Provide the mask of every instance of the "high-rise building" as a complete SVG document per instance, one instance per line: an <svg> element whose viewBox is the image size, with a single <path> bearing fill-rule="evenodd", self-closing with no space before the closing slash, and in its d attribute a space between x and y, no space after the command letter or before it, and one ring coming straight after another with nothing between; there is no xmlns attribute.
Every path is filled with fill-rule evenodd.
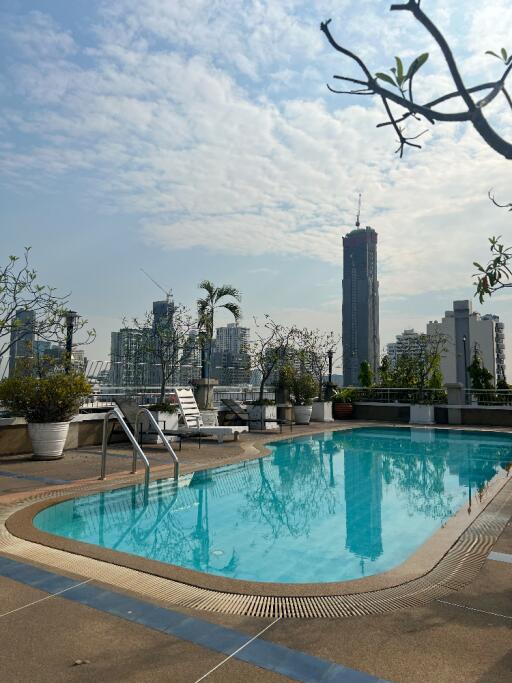
<svg viewBox="0 0 512 683"><path fill-rule="evenodd" d="M499 316L491 314L482 315L482 320L491 320L494 324L496 356L496 381L506 381L505 349L505 340L504 323L499 321Z"/></svg>
<svg viewBox="0 0 512 683"><path fill-rule="evenodd" d="M218 351L228 351L235 354L239 354L243 350L247 350L249 342L250 328L240 326L236 323L229 323L224 327L219 327L216 329L215 348Z"/></svg>
<svg viewBox="0 0 512 683"><path fill-rule="evenodd" d="M9 376L13 375L18 361L23 358L32 357L35 338L34 330L36 318L34 311L21 309L16 311L15 319L11 327L9 358Z"/></svg>
<svg viewBox="0 0 512 683"><path fill-rule="evenodd" d="M249 342L250 328L242 327L235 323L230 323L223 327L217 327L212 358L211 376L219 381L220 385L229 386L245 384L250 382L251 375L249 355Z"/></svg>
<svg viewBox="0 0 512 683"><path fill-rule="evenodd" d="M396 336L396 341L387 344L387 355L390 361L391 366L395 367L398 360L401 356L414 356L420 354L420 347L419 342L420 334L413 329L405 329L402 333Z"/></svg>
<svg viewBox="0 0 512 683"><path fill-rule="evenodd" d="M201 350L198 338L198 329L192 329L189 333L182 352L182 359L180 363L179 378L179 384L183 386L188 385L192 380L201 378Z"/></svg>
<svg viewBox="0 0 512 683"><path fill-rule="evenodd" d="M111 383L115 386L148 386L151 364L145 345L144 335L149 332L131 328L123 328L117 332L111 332Z"/></svg>
<svg viewBox="0 0 512 683"><path fill-rule="evenodd" d="M453 301L453 310L447 311L441 321L430 321L427 326L427 334L441 333L447 337L446 349L441 358L441 370L445 382L450 383L459 382L467 389L469 381L467 368L472 361L475 353L479 355L483 365L493 376L495 381L505 374L504 339L504 327L495 316L488 315L481 317L479 313L473 311L471 301L467 300Z"/></svg>
<svg viewBox="0 0 512 683"><path fill-rule="evenodd" d="M343 293L342 316L343 370L345 386L358 385L361 362L367 361L376 376L378 369L380 344L379 339L379 284L377 278L377 232L370 227L359 228L359 219L356 224L358 227L347 234L343 239Z"/></svg>

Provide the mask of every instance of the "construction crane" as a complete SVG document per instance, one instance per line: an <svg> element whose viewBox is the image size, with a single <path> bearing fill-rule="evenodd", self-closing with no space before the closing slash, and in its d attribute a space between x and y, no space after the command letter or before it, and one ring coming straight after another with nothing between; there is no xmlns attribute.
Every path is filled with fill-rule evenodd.
<svg viewBox="0 0 512 683"><path fill-rule="evenodd" d="M169 303L170 299L172 299L172 290L165 290L159 283L155 281L153 277L142 268L139 269L149 278L147 279L151 280L166 296L166 303Z"/></svg>

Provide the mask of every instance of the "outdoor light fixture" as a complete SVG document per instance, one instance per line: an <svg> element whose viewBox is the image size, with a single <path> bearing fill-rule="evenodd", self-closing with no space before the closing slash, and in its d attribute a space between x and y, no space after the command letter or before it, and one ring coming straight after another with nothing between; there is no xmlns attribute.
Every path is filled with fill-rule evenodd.
<svg viewBox="0 0 512 683"><path fill-rule="evenodd" d="M66 354L65 369L66 373L69 373L71 365L71 360L73 344L73 335L76 322L79 316L76 311L69 310L64 313L65 318L66 332Z"/></svg>

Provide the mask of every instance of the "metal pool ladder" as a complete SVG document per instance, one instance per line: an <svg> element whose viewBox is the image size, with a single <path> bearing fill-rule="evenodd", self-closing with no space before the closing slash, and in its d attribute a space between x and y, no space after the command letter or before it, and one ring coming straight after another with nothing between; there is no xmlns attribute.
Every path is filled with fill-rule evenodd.
<svg viewBox="0 0 512 683"><path fill-rule="evenodd" d="M107 444L108 420L114 416L118 421L133 447L132 473L136 473L137 455L143 461L145 469L144 486L147 493L150 476L150 464L148 459L137 440L135 436L130 429L120 409L116 406L109 411L105 416L103 422L102 454L101 463L100 479L104 481L106 474ZM149 410L145 408L141 408L137 414L135 425L135 434L137 434L141 415L146 414L150 422L155 429L162 442L171 456L171 460L174 465L174 479L177 480L179 475L179 461L177 456L169 442L155 419Z"/></svg>

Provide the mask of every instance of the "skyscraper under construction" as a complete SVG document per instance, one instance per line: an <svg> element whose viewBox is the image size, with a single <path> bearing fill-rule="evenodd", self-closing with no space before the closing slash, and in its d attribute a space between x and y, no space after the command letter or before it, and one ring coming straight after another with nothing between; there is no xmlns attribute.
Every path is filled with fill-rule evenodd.
<svg viewBox="0 0 512 683"><path fill-rule="evenodd" d="M343 238L343 292L342 315L343 372L345 386L360 384L359 377L361 363L367 360L376 377L379 363L379 284L377 278L377 232L370 227L360 228L359 216L355 228Z"/></svg>

